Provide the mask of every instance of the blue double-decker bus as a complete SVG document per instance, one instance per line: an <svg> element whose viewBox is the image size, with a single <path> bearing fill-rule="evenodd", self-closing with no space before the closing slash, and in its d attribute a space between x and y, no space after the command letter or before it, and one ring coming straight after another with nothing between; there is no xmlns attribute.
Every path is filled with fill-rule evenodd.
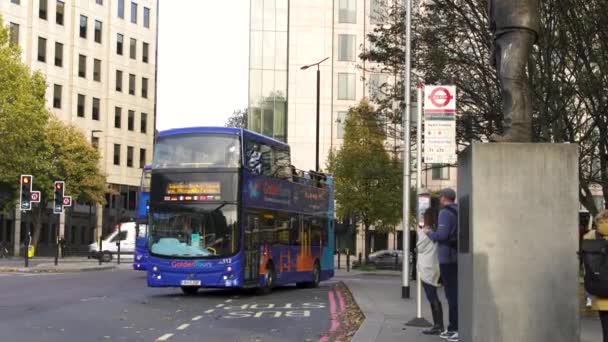
<svg viewBox="0 0 608 342"><path fill-rule="evenodd" d="M139 194L138 195L137 219L136 224L137 231L133 264L133 270L147 270L147 261L148 257L147 250L147 234L148 218L149 196L151 176L151 165L145 165L142 171Z"/></svg>
<svg viewBox="0 0 608 342"><path fill-rule="evenodd" d="M332 178L323 174L296 170L290 163L290 147L286 144L244 129L210 127L197 127L161 131L156 141L151 182L148 241L148 285L152 287L180 287L185 294L194 294L201 288L258 288L263 292L269 292L274 286L292 283L302 286L317 287L320 281L333 277L334 217Z"/></svg>

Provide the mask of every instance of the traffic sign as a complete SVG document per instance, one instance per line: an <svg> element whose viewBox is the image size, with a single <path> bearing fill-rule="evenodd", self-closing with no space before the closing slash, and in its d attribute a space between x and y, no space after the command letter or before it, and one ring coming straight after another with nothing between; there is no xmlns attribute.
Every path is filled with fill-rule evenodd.
<svg viewBox="0 0 608 342"><path fill-rule="evenodd" d="M71 196L64 196L63 201L63 206L66 207L66 206L68 207L72 205L72 200Z"/></svg>
<svg viewBox="0 0 608 342"><path fill-rule="evenodd" d="M425 124L424 129L425 140L424 153L424 162L428 164L451 164L456 162L456 86L425 86L424 107Z"/></svg>
<svg viewBox="0 0 608 342"><path fill-rule="evenodd" d="M40 199L41 195L40 191L33 191L31 192L30 201L36 203L40 203Z"/></svg>

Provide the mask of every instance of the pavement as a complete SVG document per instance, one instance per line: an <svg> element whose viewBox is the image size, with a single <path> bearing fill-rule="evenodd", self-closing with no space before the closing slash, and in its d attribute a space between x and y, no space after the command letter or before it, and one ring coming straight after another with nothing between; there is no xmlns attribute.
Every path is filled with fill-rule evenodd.
<svg viewBox="0 0 608 342"><path fill-rule="evenodd" d="M123 268L132 268L132 256L125 258L121 258L121 265L117 264L116 259L109 263L102 263L100 266L98 260L92 259L88 259L85 257L72 257L60 258L56 267L54 263L54 258L48 257L35 257L30 259L26 268L24 258L4 258L0 259L0 273L12 272L29 273L44 273L49 272L60 273L75 272L100 271L113 269L118 267Z"/></svg>
<svg viewBox="0 0 608 342"><path fill-rule="evenodd" d="M352 342L368 342L372 341L385 342L435 342L442 341L437 337L424 335L420 332L426 328L405 326L404 322L408 322L416 317L416 295L417 291L415 281L410 284L412 299L405 300L401 298L401 273L395 271L369 272L337 270L335 279L344 282L352 292L354 298L366 318L353 337ZM581 342L597 342L602 340L601 325L596 315L581 315ZM423 317L431 322L431 316L428 303L423 294L422 309ZM440 289L440 297L445 304L445 294ZM447 310L444 310L446 315L445 322L447 322Z"/></svg>

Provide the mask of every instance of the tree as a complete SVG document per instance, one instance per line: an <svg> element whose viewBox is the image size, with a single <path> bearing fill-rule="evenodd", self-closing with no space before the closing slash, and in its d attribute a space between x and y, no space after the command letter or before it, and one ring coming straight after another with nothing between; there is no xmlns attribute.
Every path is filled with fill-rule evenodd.
<svg viewBox="0 0 608 342"><path fill-rule="evenodd" d="M369 230L373 226L378 230L387 230L399 223L401 217L402 171L398 162L392 161L388 153L384 148L385 133L373 109L367 101L363 100L357 107L351 108L347 115L344 132L344 144L338 151L329 155L328 168L335 178L335 191L337 204L337 216L342 217L352 216L363 224L366 244L365 251L366 261L370 251L370 235Z"/></svg>
<svg viewBox="0 0 608 342"><path fill-rule="evenodd" d="M100 156L97 150L91 146L80 129L72 125L66 124L54 118L49 120L45 129L43 138L44 148L40 153L40 162L34 166L33 170L35 189L41 191L41 203L33 208L32 215L32 221L34 225L33 244L37 245L39 240L42 217L49 203L53 201L54 195L53 185L56 180L65 181L65 187L66 195L71 196L74 201L93 203L104 203L105 183L105 177L99 169Z"/></svg>
<svg viewBox="0 0 608 342"><path fill-rule="evenodd" d="M246 109L241 109L233 111L232 115L229 117L227 121L225 126L227 127L240 128L247 128L248 112L248 108L244 108Z"/></svg>
<svg viewBox="0 0 608 342"><path fill-rule="evenodd" d="M580 182L581 201L592 214L597 213L590 189L591 184L600 184L604 189L604 196L608 205L608 99L604 93L608 86L608 52L607 4L601 0L547 0L541 2L541 30L538 41L528 65L533 101L534 140L540 142L575 143L580 146ZM487 0L435 0L423 3L420 13L413 13L413 55L414 79L418 78L428 84L449 83L458 85L458 103L457 142L461 149L473 141L485 141L489 135L502 130L501 101L496 72L489 62L492 37L488 31ZM372 48L364 50L360 56L364 67L370 71L395 72L398 78L399 71L404 69L403 32L404 8L398 4L384 11L384 24L374 29L368 36ZM378 103L385 112L390 110L388 103L403 100L401 84L385 84L386 99ZM401 122L400 112L394 113L394 121Z"/></svg>
<svg viewBox="0 0 608 342"><path fill-rule="evenodd" d="M11 194L3 202L2 209L6 210L14 208L18 186L19 174L32 173L31 168L40 162L40 152L44 146L42 137L49 114L45 106L45 94L46 86L44 78L39 72L33 72L20 61L20 51L18 46L10 44L9 30L0 24L0 192Z"/></svg>

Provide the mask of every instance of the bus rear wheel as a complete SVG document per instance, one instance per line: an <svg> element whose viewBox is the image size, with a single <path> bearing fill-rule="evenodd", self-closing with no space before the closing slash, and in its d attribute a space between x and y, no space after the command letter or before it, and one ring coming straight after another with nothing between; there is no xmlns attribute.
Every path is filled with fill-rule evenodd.
<svg viewBox="0 0 608 342"><path fill-rule="evenodd" d="M307 282L303 282L297 283L296 284L298 288L315 288L319 287L321 274L321 271L319 262L318 261L314 263L313 269L311 275L311 281Z"/></svg>
<svg viewBox="0 0 608 342"><path fill-rule="evenodd" d="M258 293L263 295L268 294L271 292L273 287L274 287L275 281L275 276L274 267L272 263L270 263L267 267L266 272L264 286L260 288L259 287Z"/></svg>
<svg viewBox="0 0 608 342"><path fill-rule="evenodd" d="M194 295L198 293L199 287L193 286L182 286L181 289L185 295Z"/></svg>

